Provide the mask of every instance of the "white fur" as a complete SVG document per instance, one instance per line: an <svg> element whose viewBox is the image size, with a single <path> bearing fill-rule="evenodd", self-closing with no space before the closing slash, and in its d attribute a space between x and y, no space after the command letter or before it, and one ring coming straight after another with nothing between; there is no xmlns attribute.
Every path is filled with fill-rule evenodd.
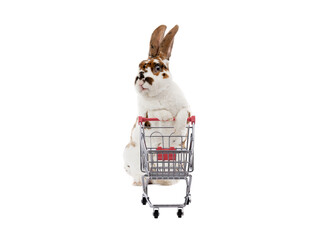
<svg viewBox="0 0 319 240"><path fill-rule="evenodd" d="M152 73L151 69L148 68L144 75L146 77L152 77L154 81L151 86L148 82L141 84L140 80L136 81L135 87L138 93L138 115L145 117L147 112L149 118L157 118L163 121L168 121L166 122L151 122L151 126L173 126L174 128L175 134L180 135L184 132L186 125L188 114L190 111L189 106L182 92L175 82L172 81L171 73L167 71L164 72L170 76L164 79L161 73L157 76ZM131 145L125 149L124 154L125 170L134 178L134 185L141 185L141 177L143 174L140 170L139 139L139 127L137 123L132 132L132 139L136 146ZM168 67L168 61L164 60L165 65ZM171 120L175 117L175 122L169 121L167 120Z"/></svg>
<svg viewBox="0 0 319 240"><path fill-rule="evenodd" d="M132 134L132 140L134 141L135 145L135 146L128 145L125 149L123 154L124 160L124 167L127 173L133 177L133 184L136 185L140 185L141 183L141 177L143 174L140 170L140 163L139 158L140 154L139 139L139 127L136 123L136 127L133 129Z"/></svg>

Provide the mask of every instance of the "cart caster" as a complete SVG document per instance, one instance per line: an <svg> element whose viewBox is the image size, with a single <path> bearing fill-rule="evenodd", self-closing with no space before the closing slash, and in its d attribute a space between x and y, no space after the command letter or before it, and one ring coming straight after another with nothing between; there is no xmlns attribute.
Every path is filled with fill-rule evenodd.
<svg viewBox="0 0 319 240"><path fill-rule="evenodd" d="M159 215L159 211L160 210L156 209L153 211L153 215L155 219L156 218L157 219Z"/></svg>
<svg viewBox="0 0 319 240"><path fill-rule="evenodd" d="M141 201L143 205L146 205L147 201L147 199L143 196Z"/></svg>
<svg viewBox="0 0 319 240"><path fill-rule="evenodd" d="M184 215L183 210L184 209L178 209L177 214L178 217L180 218Z"/></svg>

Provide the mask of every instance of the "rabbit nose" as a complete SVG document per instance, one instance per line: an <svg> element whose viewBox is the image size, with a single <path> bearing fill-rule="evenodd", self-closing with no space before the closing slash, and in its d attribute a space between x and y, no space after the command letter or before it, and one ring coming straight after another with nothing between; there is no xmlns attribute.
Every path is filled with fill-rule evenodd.
<svg viewBox="0 0 319 240"><path fill-rule="evenodd" d="M142 79L144 78L144 72L140 72L139 74L139 78Z"/></svg>
<svg viewBox="0 0 319 240"><path fill-rule="evenodd" d="M140 87L141 86L145 83L143 80L138 80L137 83Z"/></svg>

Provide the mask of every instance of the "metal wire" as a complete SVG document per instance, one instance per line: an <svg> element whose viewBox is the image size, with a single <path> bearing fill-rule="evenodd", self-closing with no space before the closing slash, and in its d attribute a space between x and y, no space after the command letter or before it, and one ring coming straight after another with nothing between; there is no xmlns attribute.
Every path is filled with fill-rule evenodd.
<svg viewBox="0 0 319 240"><path fill-rule="evenodd" d="M152 179L178 179L185 178L189 173L193 171L194 149L194 125L189 124L187 127L184 135L174 135L174 132L168 134L168 129L173 129L173 127L147 127L147 136L144 125L140 123L140 163L141 171L143 172Z"/></svg>

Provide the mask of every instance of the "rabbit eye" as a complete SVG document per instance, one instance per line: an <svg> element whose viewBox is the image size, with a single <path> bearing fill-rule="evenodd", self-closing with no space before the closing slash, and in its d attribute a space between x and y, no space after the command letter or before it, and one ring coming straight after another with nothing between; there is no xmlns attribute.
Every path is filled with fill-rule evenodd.
<svg viewBox="0 0 319 240"><path fill-rule="evenodd" d="M161 71L161 69L160 65L156 65L155 68L155 72L157 72Z"/></svg>

